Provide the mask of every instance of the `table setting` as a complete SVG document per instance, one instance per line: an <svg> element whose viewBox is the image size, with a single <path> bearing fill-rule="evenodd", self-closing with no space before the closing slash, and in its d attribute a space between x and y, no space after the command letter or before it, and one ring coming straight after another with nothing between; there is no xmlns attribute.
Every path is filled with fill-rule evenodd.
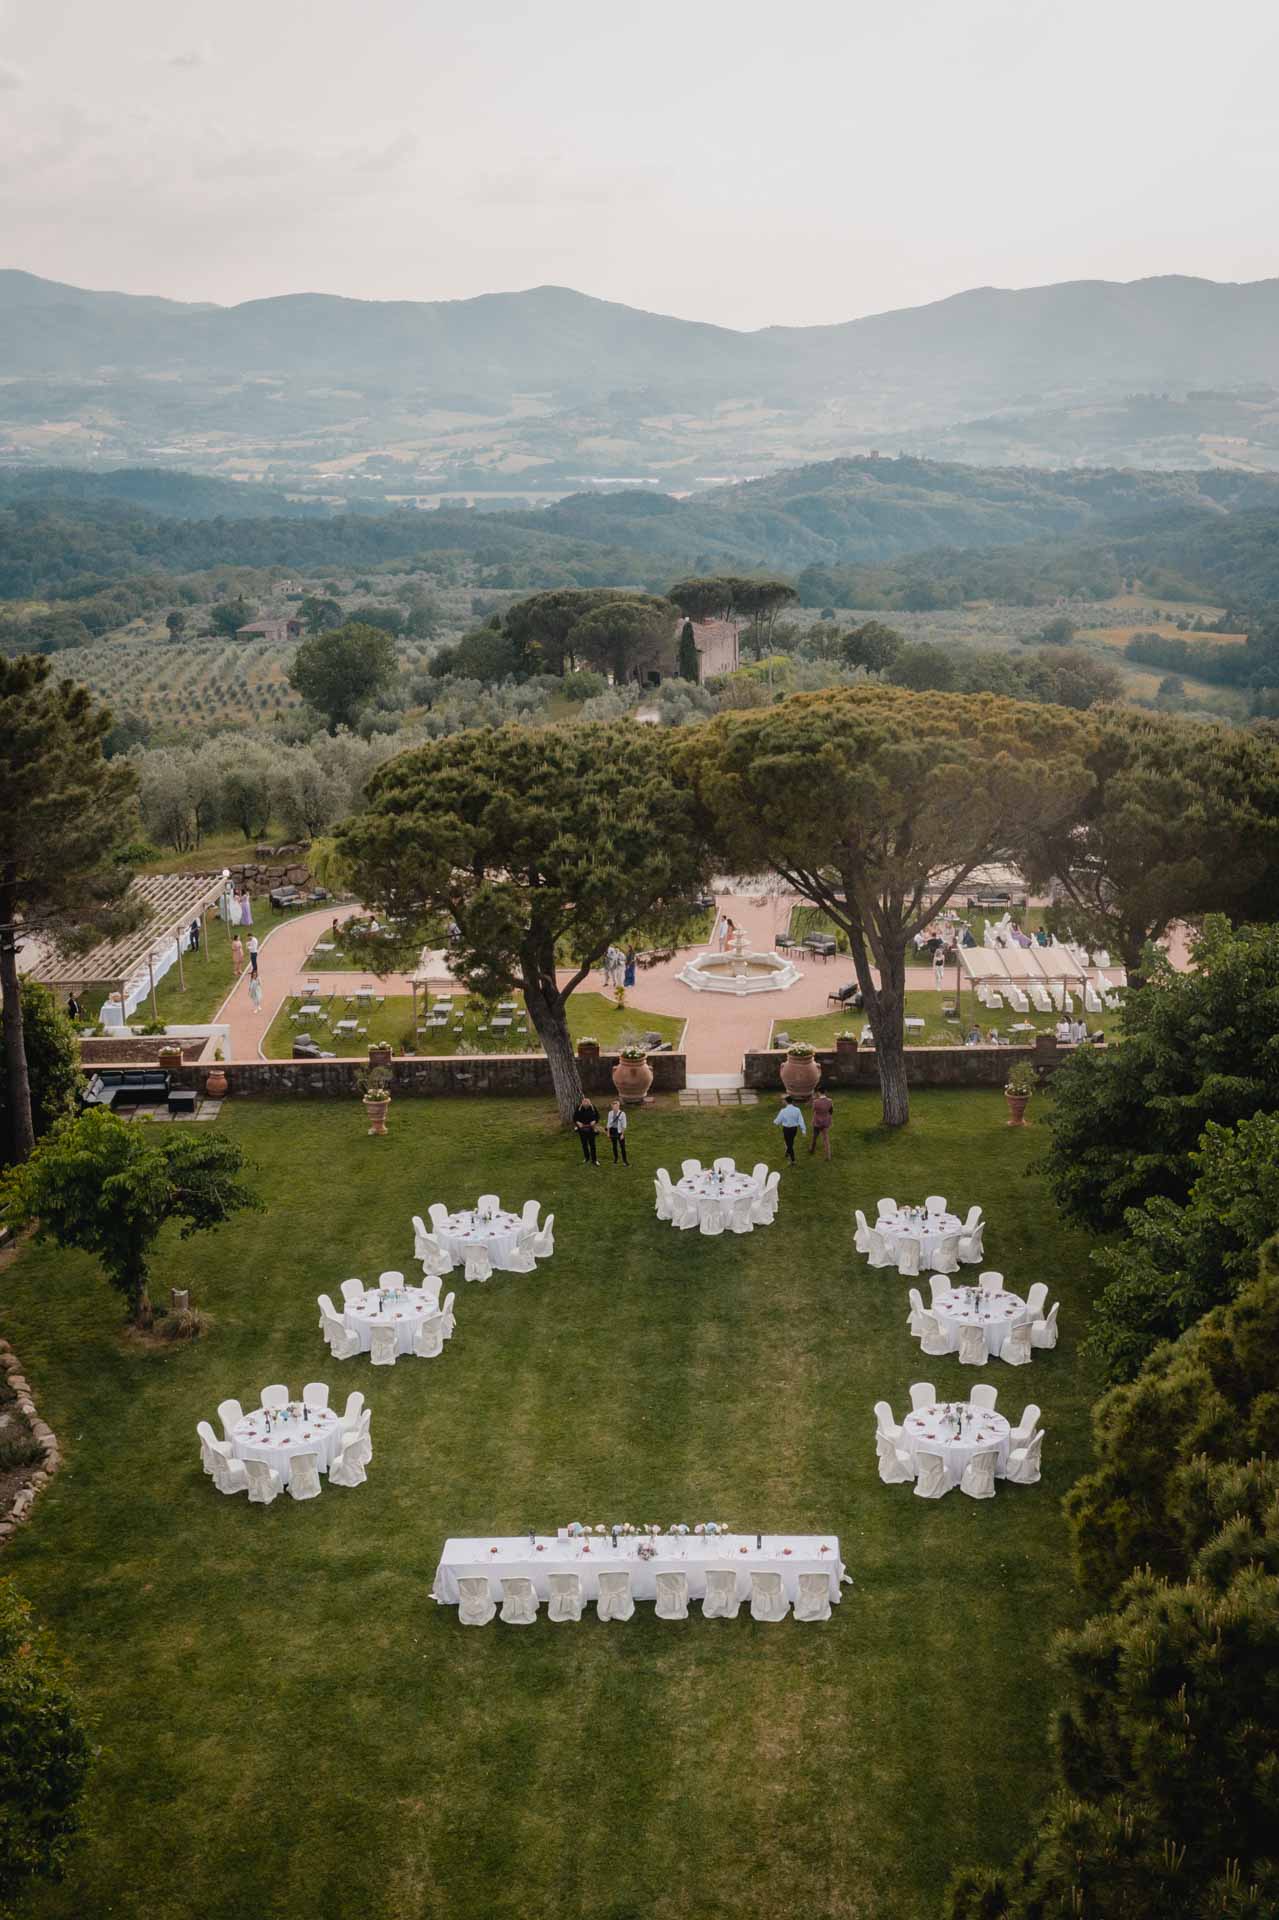
<svg viewBox="0 0 1279 1920"><path fill-rule="evenodd" d="M417 1331L423 1317L438 1310L441 1284L439 1278L428 1278L422 1287L408 1286L401 1288L369 1288L362 1297L345 1302L342 1321L359 1339L362 1351L370 1351L374 1326L395 1326L397 1356L412 1353Z"/></svg>
<svg viewBox="0 0 1279 1920"><path fill-rule="evenodd" d="M1006 1474L1009 1446L1010 1423L1002 1414L967 1402L952 1402L921 1409L906 1417L901 1428L903 1444L913 1461L918 1450L941 1454L944 1460L948 1488L958 1486L966 1466L974 1454L992 1448L997 1452L996 1477L1001 1478Z"/></svg>
<svg viewBox="0 0 1279 1920"><path fill-rule="evenodd" d="M988 1356L996 1357L1000 1354L1010 1329L1025 1319L1028 1311L1024 1299L1009 1291L987 1292L975 1286L960 1286L936 1293L930 1307L953 1351L959 1346L959 1328L968 1325L979 1325L985 1333Z"/></svg>
<svg viewBox="0 0 1279 1920"><path fill-rule="evenodd" d="M945 1235L962 1234L964 1222L953 1213L930 1213L922 1206L899 1207L895 1215L881 1216L875 1223L889 1251L895 1257L903 1242L909 1239L918 1240L920 1252L920 1271L926 1270Z"/></svg>
<svg viewBox="0 0 1279 1920"><path fill-rule="evenodd" d="M319 1471L326 1474L340 1447L342 1435L340 1417L330 1409L307 1408L304 1402L292 1402L279 1410L255 1409L235 1423L230 1436L232 1449L236 1458L261 1460L274 1469L287 1485L293 1455L316 1453Z"/></svg>
<svg viewBox="0 0 1279 1920"><path fill-rule="evenodd" d="M752 1175L736 1171L729 1173L716 1171L712 1167L690 1176L684 1176L674 1184L675 1191L693 1199L697 1207L699 1218L708 1206L719 1205L723 1210L726 1225L729 1211L736 1202L754 1198L760 1189Z"/></svg>
<svg viewBox="0 0 1279 1920"><path fill-rule="evenodd" d="M487 1249L494 1269L505 1266L525 1223L520 1215L501 1208L482 1212L477 1208L450 1213L443 1225L433 1228L437 1239L458 1262L464 1261L468 1249L482 1247Z"/></svg>

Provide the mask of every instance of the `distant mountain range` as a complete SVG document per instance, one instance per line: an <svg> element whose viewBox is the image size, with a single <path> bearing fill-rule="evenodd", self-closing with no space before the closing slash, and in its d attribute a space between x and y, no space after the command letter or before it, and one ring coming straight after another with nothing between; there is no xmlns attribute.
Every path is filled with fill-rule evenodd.
<svg viewBox="0 0 1279 1920"><path fill-rule="evenodd" d="M874 446L1003 462L1279 467L1279 279L1233 285L1174 275L1128 283L1083 281L1023 290L976 289L931 304L828 326L740 331L648 313L554 286L448 302L370 302L306 293L224 307L87 290L0 270L0 461L145 457L336 492L368 485L417 497L455 489L564 494L577 480L652 479L673 490L696 490L724 472L762 471Z"/></svg>

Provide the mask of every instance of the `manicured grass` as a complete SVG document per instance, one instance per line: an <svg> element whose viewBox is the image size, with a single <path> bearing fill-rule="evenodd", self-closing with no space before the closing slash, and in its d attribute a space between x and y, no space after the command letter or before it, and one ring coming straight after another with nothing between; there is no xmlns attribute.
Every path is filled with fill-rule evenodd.
<svg viewBox="0 0 1279 1920"><path fill-rule="evenodd" d="M850 952L847 936L818 906L797 904L792 907L789 925L792 942L801 942L807 935L821 932L835 935L839 953ZM975 939L981 943L988 916L981 911L967 912L965 905L966 896L962 892L952 905L972 931ZM1046 910L1038 907L1029 907L1013 916L1025 932L1032 933L1045 923ZM925 953L916 964L931 964L931 958ZM988 917L995 921L1002 918L1002 911Z"/></svg>
<svg viewBox="0 0 1279 1920"><path fill-rule="evenodd" d="M263 1050L268 1058L289 1058L296 1033L308 1032L324 1047L339 1054L362 1054L372 1042L387 1041L398 1050L412 1034L414 1052L421 1055L456 1055L461 1041L466 1050L492 1053L541 1052L541 1047L531 1023L521 1033L518 1013L510 1030L479 1032L481 1023L487 1026L489 1009L459 993L453 998L466 1010L460 1035L452 1022L448 1028L413 1032L411 997L388 995L380 1006L360 1007L350 995L338 994L326 1006L328 1025L312 1019L294 1021L290 1016L301 1002L297 996L281 1007L267 1032ZM574 1039L592 1034L605 1050L618 1047L624 1037L656 1031L676 1046L685 1024L674 1016L647 1013L629 1005L621 1009L600 994L577 992L568 1001L569 1026ZM334 1034L334 1024L342 1018L356 1018L368 1034ZM419 1021L423 1002L419 995Z"/></svg>
<svg viewBox="0 0 1279 1920"><path fill-rule="evenodd" d="M906 1016L925 1020L924 1029L907 1032L908 1043L920 1045L961 1045L970 1025L978 1024L984 1042L992 1029L1011 1042L1025 1041L1028 1036L1011 1032L1012 1023L1028 1022L1038 1031L1052 1031L1061 1015L1035 1012L1017 1013L1006 1006L1002 1012L990 1012L979 1004L967 984L960 999L961 1019L947 1021L942 1014L943 1004L954 1003L954 993L911 992L906 995ZM802 1039L820 1048L832 1048L839 1033L850 1031L860 1035L867 1019L864 1012L851 1008L846 1011L789 1021L779 1016L774 1022L774 1031L785 1031L793 1041ZM1102 1016L1086 1015L1090 1029L1114 1023L1116 1016L1108 1013ZM947 976L953 982L953 969Z"/></svg>
<svg viewBox="0 0 1279 1920"><path fill-rule="evenodd" d="M1073 1611L1060 1497L1088 1461L1088 1406L1097 1385L1078 1353L1090 1283L1085 1239L1061 1228L1031 1167L1037 1133L1009 1130L998 1094L917 1094L910 1129L886 1136L872 1094L837 1098L836 1159L785 1170L777 1225L743 1239L678 1234L653 1218L651 1168L692 1155L779 1159L770 1108L653 1108L633 1116L631 1170L589 1170L539 1102L396 1101L387 1140L370 1140L350 1103L227 1103L218 1122L252 1154L268 1210L190 1242L167 1238L155 1262L155 1295L180 1282L216 1323L199 1345L146 1351L120 1336L117 1304L87 1258L32 1248L6 1272L4 1324L68 1460L5 1561L58 1636L102 1747L69 1877L31 1904L41 1920L231 1920L358 1915L364 1920L790 1919L795 1913L921 1920L956 1863L1008 1859L1049 1786L1047 1644ZM649 1604L628 1624L465 1630L427 1595L444 1537L588 1521L694 1521L713 1515L745 1529L836 1529L854 1581L828 1625L657 1621ZM869 1269L852 1251L852 1207L935 1192L988 1210L987 1256L1018 1288L1041 1276L1061 1300L1062 1345L1021 1372L921 1359L905 1330L906 1283ZM410 1260L409 1214L487 1190L517 1204L533 1193L556 1214L556 1257L534 1275L458 1287L457 1334L441 1362L331 1363L315 1328L315 1293ZM376 1450L366 1487L265 1509L218 1496L201 1472L193 1424L229 1394L251 1402L264 1383L318 1380L368 1395ZM925 1376L948 1398L989 1377L1013 1416L1033 1397L1048 1431L1041 1486L928 1504L876 1479L872 1403L884 1396L901 1417L910 1381Z"/></svg>

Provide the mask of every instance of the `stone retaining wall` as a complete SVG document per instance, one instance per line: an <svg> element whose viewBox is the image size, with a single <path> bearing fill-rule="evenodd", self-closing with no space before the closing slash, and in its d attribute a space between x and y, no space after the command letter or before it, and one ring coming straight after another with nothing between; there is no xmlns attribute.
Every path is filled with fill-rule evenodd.
<svg viewBox="0 0 1279 1920"><path fill-rule="evenodd" d="M1053 1034L1039 1034L1033 1044L1022 1046L906 1046L904 1053L908 1086L1002 1087L1013 1065L1027 1065L1049 1073L1075 1052L1074 1046L1059 1045ZM873 1048L818 1049L816 1055L822 1069L822 1083L827 1087L871 1087L879 1085L876 1053ZM745 1085L756 1090L781 1090L780 1069L786 1050L748 1052L744 1057Z"/></svg>
<svg viewBox="0 0 1279 1920"><path fill-rule="evenodd" d="M553 1087L549 1064L544 1055L490 1055L397 1057L391 1064L392 1096L430 1096L472 1094L552 1095ZM322 1061L256 1061L183 1065L172 1074L175 1084L193 1086L203 1093L210 1073L224 1070L233 1097L354 1098L358 1092L357 1075L366 1070L366 1063L356 1059ZM578 1057L578 1068L583 1087L591 1094L613 1096L612 1069L620 1056L604 1053L596 1059ZM653 1093L679 1092L686 1084L685 1055L664 1052L652 1056ZM149 1059L135 1063L156 1065L153 1041Z"/></svg>
<svg viewBox="0 0 1279 1920"><path fill-rule="evenodd" d="M26 1519L37 1496L61 1465L61 1456L55 1434L39 1416L29 1385L22 1373L20 1363L7 1341L0 1339L0 1367L15 1395L17 1405L27 1422L32 1435L43 1451L44 1464L33 1472L28 1483L19 1490L7 1515L0 1517L0 1543L6 1540Z"/></svg>
<svg viewBox="0 0 1279 1920"><path fill-rule="evenodd" d="M137 1036L130 1038L83 1038L80 1043L80 1063L95 1069L155 1064L157 1046L162 1036ZM169 1041L181 1046L184 1064L197 1062L207 1043L206 1037L194 1039Z"/></svg>

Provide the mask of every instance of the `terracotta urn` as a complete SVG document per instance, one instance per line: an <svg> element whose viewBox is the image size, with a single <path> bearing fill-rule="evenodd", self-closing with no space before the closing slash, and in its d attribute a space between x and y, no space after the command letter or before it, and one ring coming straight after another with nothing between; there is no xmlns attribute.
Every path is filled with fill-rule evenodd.
<svg viewBox="0 0 1279 1920"><path fill-rule="evenodd" d="M368 1134L374 1137L385 1137L387 1132L386 1121L390 1103L390 1095L375 1099L366 1098L363 1102L365 1113L369 1121Z"/></svg>
<svg viewBox="0 0 1279 1920"><path fill-rule="evenodd" d="M817 1089L821 1079L821 1068L816 1056L798 1057L788 1053L783 1059L780 1071L781 1082L787 1093L793 1100L801 1102L807 1101Z"/></svg>
<svg viewBox="0 0 1279 1920"><path fill-rule="evenodd" d="M206 1076L204 1092L206 1097L216 1099L225 1097L229 1090L227 1075L222 1067L218 1065L209 1070Z"/></svg>
<svg viewBox="0 0 1279 1920"><path fill-rule="evenodd" d="M1009 1127L1024 1127L1026 1109L1031 1095L1023 1093L1013 1093L1005 1091L1005 1097L1009 1114L1008 1123Z"/></svg>
<svg viewBox="0 0 1279 1920"><path fill-rule="evenodd" d="M624 1105L640 1104L647 1097L653 1081L653 1070L646 1059L629 1059L621 1056L612 1070L613 1084Z"/></svg>

